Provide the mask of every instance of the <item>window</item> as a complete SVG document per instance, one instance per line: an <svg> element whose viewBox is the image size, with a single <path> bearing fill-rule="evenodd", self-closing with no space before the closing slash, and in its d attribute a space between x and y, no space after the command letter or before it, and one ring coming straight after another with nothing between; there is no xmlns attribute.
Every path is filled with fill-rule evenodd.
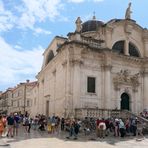
<svg viewBox="0 0 148 148"><path fill-rule="evenodd" d="M121 40L123 41L118 41L113 45L112 50L120 54L123 54L124 52L124 47L125 41Z"/></svg>
<svg viewBox="0 0 148 148"><path fill-rule="evenodd" d="M54 54L52 50L51 50L48 55L46 61L46 65L54 58Z"/></svg>
<svg viewBox="0 0 148 148"><path fill-rule="evenodd" d="M90 93L95 93L95 81L96 81L95 77L88 77L87 80L87 92Z"/></svg>
<svg viewBox="0 0 148 148"><path fill-rule="evenodd" d="M19 108L19 102L18 100L17 105Z"/></svg>
<svg viewBox="0 0 148 148"><path fill-rule="evenodd" d="M113 45L112 50L120 54L124 54L124 50L125 46L124 48L125 41L123 39L122 41L118 41ZM140 54L138 48L136 48L136 47L133 43L129 42L129 55L132 56L136 57L140 57Z"/></svg>
<svg viewBox="0 0 148 148"><path fill-rule="evenodd" d="M13 100L11 100L11 105L13 108Z"/></svg>
<svg viewBox="0 0 148 148"><path fill-rule="evenodd" d="M29 104L29 100L27 100L27 107L29 107L30 103Z"/></svg>

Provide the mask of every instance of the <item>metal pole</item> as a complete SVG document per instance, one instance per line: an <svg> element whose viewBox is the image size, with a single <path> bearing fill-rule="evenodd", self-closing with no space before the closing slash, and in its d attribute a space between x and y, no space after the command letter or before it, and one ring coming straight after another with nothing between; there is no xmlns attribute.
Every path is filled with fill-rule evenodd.
<svg viewBox="0 0 148 148"><path fill-rule="evenodd" d="M26 111L26 84L24 84L24 115Z"/></svg>

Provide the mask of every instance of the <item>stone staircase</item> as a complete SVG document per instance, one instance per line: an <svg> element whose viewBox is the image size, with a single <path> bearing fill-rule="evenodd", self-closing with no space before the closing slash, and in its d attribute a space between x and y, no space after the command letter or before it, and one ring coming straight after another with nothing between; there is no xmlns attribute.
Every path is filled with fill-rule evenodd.
<svg viewBox="0 0 148 148"><path fill-rule="evenodd" d="M132 118L130 117L136 118L142 123L140 124L144 124L143 134L144 132L144 134L148 134L148 119L144 118L139 115L137 115L127 110L122 110L124 111L117 111L119 112L115 111L112 111L112 112L111 116L115 118L122 118L124 120L128 118Z"/></svg>

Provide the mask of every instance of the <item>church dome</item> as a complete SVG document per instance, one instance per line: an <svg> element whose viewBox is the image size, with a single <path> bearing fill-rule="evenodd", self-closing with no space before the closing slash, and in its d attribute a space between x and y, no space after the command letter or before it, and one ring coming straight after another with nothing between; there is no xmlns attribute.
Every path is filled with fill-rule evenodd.
<svg viewBox="0 0 148 148"><path fill-rule="evenodd" d="M82 33L85 32L93 31L97 31L99 27L103 26L105 24L101 21L95 20L89 20L87 21L82 24L82 30L81 31Z"/></svg>

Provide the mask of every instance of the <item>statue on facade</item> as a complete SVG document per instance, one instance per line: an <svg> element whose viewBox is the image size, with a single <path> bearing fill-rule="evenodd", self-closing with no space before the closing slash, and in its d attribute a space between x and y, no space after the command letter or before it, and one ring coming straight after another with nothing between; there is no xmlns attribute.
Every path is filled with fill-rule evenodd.
<svg viewBox="0 0 148 148"><path fill-rule="evenodd" d="M78 17L75 23L76 23L76 32L80 32L82 28L82 22L80 18L81 17Z"/></svg>
<svg viewBox="0 0 148 148"><path fill-rule="evenodd" d="M130 2L127 9L126 8L125 19L131 19L131 12L132 14L131 7L131 2Z"/></svg>

